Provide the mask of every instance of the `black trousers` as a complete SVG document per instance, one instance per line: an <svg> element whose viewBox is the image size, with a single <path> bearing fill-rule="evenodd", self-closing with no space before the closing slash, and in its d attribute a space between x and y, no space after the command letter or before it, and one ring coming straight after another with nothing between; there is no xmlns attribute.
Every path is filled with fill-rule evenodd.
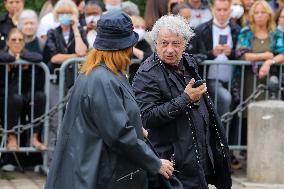
<svg viewBox="0 0 284 189"><path fill-rule="evenodd" d="M26 121L31 122L32 117L32 115L34 120L44 114L45 111L46 97L44 93L40 91L36 91L34 94L34 100L32 103L32 97L30 92L24 93L23 96L23 105L21 115L22 119L22 123L26 124L28 122ZM34 133L38 133L40 136L43 127L43 123L40 124L40 125L34 128ZM32 107L33 109L33 116L32 113ZM26 119L28 116L28 120ZM32 105L33 103L33 107Z"/></svg>
<svg viewBox="0 0 284 189"><path fill-rule="evenodd" d="M7 114L7 129L12 129L16 124L17 126L20 117L23 106L23 96L13 92L12 92L8 94L7 109L6 116ZM0 114L1 124L4 128L5 120L5 96L3 93L0 98Z"/></svg>
<svg viewBox="0 0 284 189"><path fill-rule="evenodd" d="M11 129L16 125L17 125L20 119L22 124L26 124L27 123L26 118L28 115L28 122L31 121L31 109L32 107L31 105L33 102L34 106L33 117L34 119L40 116L44 113L45 109L46 97L44 93L40 91L35 92L34 97L34 102L31 101L31 94L29 93L24 93L20 95L15 92L14 93L12 89L11 91L8 95L7 108L6 116L7 114L7 129ZM5 96L3 93L0 98L0 116L1 122L0 122L4 127L5 119ZM40 133L41 131L42 126L37 126L39 127L35 127L34 132L36 133Z"/></svg>

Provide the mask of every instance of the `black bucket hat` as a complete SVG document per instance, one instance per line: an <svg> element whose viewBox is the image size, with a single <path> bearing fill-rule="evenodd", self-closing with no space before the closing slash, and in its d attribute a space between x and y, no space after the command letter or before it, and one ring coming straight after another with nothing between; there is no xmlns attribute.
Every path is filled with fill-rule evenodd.
<svg viewBox="0 0 284 189"><path fill-rule="evenodd" d="M96 31L97 31L97 35L93 46L98 50L111 51L113 51L125 49L133 46L137 43L138 39L138 34L133 31L133 25L131 20L129 16L125 13L121 11L108 11L107 13L102 15L98 21Z"/></svg>

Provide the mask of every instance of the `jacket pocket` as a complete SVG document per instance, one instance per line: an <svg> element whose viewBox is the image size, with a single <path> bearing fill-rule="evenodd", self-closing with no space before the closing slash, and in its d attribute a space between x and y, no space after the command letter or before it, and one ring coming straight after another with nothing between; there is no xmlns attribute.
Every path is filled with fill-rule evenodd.
<svg viewBox="0 0 284 189"><path fill-rule="evenodd" d="M147 184L147 176L145 171L136 166L128 160L127 160L123 158L118 158L117 164L114 172L111 178L108 182L107 187L104 188L106 189L110 189L114 188L119 189L132 189L144 188L145 184L146 182Z"/></svg>
<svg viewBox="0 0 284 189"><path fill-rule="evenodd" d="M179 148L175 148L176 165L176 169L179 171L181 171L184 175L191 176L196 176L196 171L198 167L195 153L195 149L193 145L191 145L187 147L183 147L186 149L181 149L182 147L181 145Z"/></svg>

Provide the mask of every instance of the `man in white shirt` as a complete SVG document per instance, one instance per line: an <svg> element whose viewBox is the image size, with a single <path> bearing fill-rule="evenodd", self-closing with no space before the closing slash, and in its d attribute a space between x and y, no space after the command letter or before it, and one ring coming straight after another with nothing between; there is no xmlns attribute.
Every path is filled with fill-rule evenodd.
<svg viewBox="0 0 284 189"><path fill-rule="evenodd" d="M213 19L203 24L196 28L197 39L197 46L196 48L197 52L207 56L207 60L215 60L219 62L225 62L231 59L235 59L235 49L240 28L238 25L230 21L231 4L230 0L214 0L213 2L212 9ZM230 111L231 101L232 103L232 97L228 87L229 82L231 81L232 75L233 66L224 64L222 65L210 65L207 74L207 85L212 97L215 97L215 101L217 101L217 106L218 112L221 116L225 113Z"/></svg>

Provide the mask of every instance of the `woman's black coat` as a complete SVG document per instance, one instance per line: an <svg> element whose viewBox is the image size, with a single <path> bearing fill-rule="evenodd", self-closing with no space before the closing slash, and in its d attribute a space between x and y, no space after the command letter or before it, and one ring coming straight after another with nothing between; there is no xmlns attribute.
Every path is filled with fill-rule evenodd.
<svg viewBox="0 0 284 189"><path fill-rule="evenodd" d="M30 50L23 49L23 50L20 55L20 59L30 62L35 63L40 63L42 60L42 55L38 53L29 51ZM10 68L10 69L8 76L9 86L10 90L12 88L16 90L17 92L18 88L18 66L14 67L16 68ZM0 50L0 63L2 63L12 65L16 60L15 56L10 55L7 51L8 50ZM22 86L22 90L25 91L29 88L30 82L30 71L29 69L27 70L23 70L22 80L23 82ZM0 93L3 92L4 94L5 82L5 78L6 74L5 67L3 64L0 67Z"/></svg>
<svg viewBox="0 0 284 189"><path fill-rule="evenodd" d="M67 107L60 136L57 143L55 154L45 189L128 189L147 189L147 182L146 171L157 174L160 168L160 160L146 144L143 140L142 125L139 108L136 103L134 95L128 82L124 76L119 76L115 75L104 66L99 66L92 71L89 75L80 75L76 81L69 101Z"/></svg>

